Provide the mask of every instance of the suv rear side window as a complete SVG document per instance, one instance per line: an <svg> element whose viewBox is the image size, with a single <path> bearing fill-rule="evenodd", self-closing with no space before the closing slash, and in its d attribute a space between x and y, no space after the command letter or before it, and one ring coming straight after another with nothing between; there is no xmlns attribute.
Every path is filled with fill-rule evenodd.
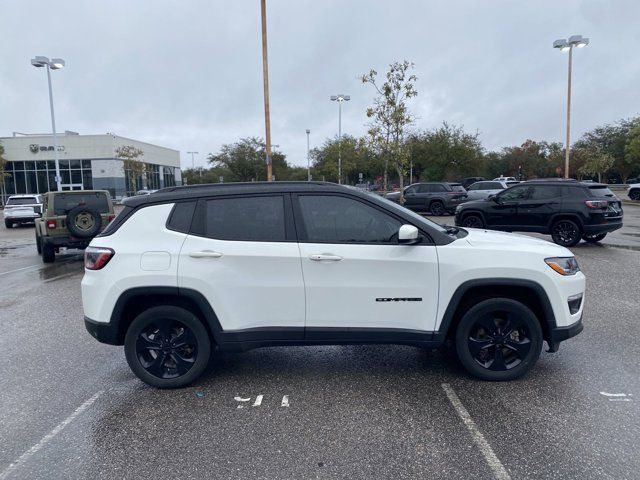
<svg viewBox="0 0 640 480"><path fill-rule="evenodd" d="M248 197L213 199L206 201L205 225L205 237L222 240L251 241L286 241L284 202L283 196L259 196L255 197Z"/></svg>
<svg viewBox="0 0 640 480"><path fill-rule="evenodd" d="M298 197L300 208L308 242L327 243L391 243L401 226L401 222L369 205L356 200L339 196L306 195Z"/></svg>
<svg viewBox="0 0 640 480"><path fill-rule="evenodd" d="M192 222L194 212L196 205L196 201L192 201L188 202L179 202L175 204L167 223L167 229L184 233L188 233Z"/></svg>
<svg viewBox="0 0 640 480"><path fill-rule="evenodd" d="M435 184L430 186L430 192L435 193L439 192L443 192L447 191L446 187L444 185L440 184Z"/></svg>
<svg viewBox="0 0 640 480"><path fill-rule="evenodd" d="M596 197L615 197L615 194L606 186L590 186L588 188L591 195L591 196Z"/></svg>
<svg viewBox="0 0 640 480"><path fill-rule="evenodd" d="M451 184L450 186L452 191L457 192L467 192L461 184Z"/></svg>
<svg viewBox="0 0 640 480"><path fill-rule="evenodd" d="M103 213L109 213L109 204L106 196L104 193L97 192L93 193L80 193L56 194L54 200L54 215L65 215L72 209L78 206L84 206L95 210L102 214Z"/></svg>

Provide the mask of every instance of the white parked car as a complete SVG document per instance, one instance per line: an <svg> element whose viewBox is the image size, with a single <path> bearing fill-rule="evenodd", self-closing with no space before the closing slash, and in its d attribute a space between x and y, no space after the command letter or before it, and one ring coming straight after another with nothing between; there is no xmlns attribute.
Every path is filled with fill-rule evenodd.
<svg viewBox="0 0 640 480"><path fill-rule="evenodd" d="M483 181L477 182L468 187L467 192L468 197L467 200L480 200L489 198L490 195L494 195L511 186L518 184L518 181L493 180L495 181Z"/></svg>
<svg viewBox="0 0 640 480"><path fill-rule="evenodd" d="M8 197L4 210L4 220L6 228L11 228L13 225L29 223L34 223L36 218L40 217L42 213L42 199L41 195L35 194L27 194L23 195L15 195Z"/></svg>
<svg viewBox="0 0 640 480"><path fill-rule="evenodd" d="M507 177L502 176L492 179L495 181L505 181L514 182L518 182L518 180L514 177Z"/></svg>
<svg viewBox="0 0 640 480"><path fill-rule="evenodd" d="M194 381L205 371L213 346L223 351L240 351L263 346L396 343L432 348L452 339L461 362L472 375L485 380L509 380L525 374L536 363L545 340L554 352L562 341L581 332L586 280L570 250L536 238L477 229L445 228L383 198L339 185L309 182L266 183L183 186L129 199L120 215L86 248L82 296L87 330L101 342L124 346L126 359L134 373L147 384L162 388L182 387Z"/></svg>
<svg viewBox="0 0 640 480"><path fill-rule="evenodd" d="M636 183L634 184L630 184L627 190L628 197L632 200L640 200L640 183Z"/></svg>

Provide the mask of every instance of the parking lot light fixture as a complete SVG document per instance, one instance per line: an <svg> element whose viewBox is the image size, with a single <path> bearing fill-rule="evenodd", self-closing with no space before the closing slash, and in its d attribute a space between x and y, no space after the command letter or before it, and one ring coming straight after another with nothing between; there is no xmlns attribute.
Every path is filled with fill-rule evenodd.
<svg viewBox="0 0 640 480"><path fill-rule="evenodd" d="M589 39L584 37L581 35L572 35L568 40L564 39L558 39L553 42L553 48L559 49L561 51L569 51L568 66L568 76L567 99L567 110L566 114L567 118L566 129L565 160L565 178L569 178L570 139L570 118L571 96L572 72L572 57L573 47L582 48L589 44Z"/></svg>
<svg viewBox="0 0 640 480"><path fill-rule="evenodd" d="M47 57L43 56L37 56L31 60L31 64L35 67L40 68L45 67L47 72L48 86L50 104L50 108L52 128L54 148L54 153L56 176L56 182L57 192L62 190L59 160L59 156L57 140L57 136L55 122L52 87L50 70L56 70L64 68L66 64L64 60L60 58L55 58L51 60Z"/></svg>
<svg viewBox="0 0 640 480"><path fill-rule="evenodd" d="M310 129L306 129L307 141L307 181L311 181L310 168Z"/></svg>
<svg viewBox="0 0 640 480"><path fill-rule="evenodd" d="M340 94L330 96L330 100L338 102L339 110L339 114L338 135L339 139L338 140L338 183L341 184L341 123L341 106L343 102L350 100L350 95Z"/></svg>

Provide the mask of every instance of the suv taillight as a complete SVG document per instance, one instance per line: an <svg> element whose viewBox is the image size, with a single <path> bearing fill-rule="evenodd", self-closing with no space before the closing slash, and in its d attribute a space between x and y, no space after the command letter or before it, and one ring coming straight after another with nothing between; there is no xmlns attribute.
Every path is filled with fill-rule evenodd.
<svg viewBox="0 0 640 480"><path fill-rule="evenodd" d="M594 209L607 208L609 203L606 201L601 200L591 201L587 200L589 201L585 201L586 206L589 208Z"/></svg>
<svg viewBox="0 0 640 480"><path fill-rule="evenodd" d="M110 260L115 254L114 250L109 248L99 247L87 247L85 251L84 264L85 262L85 268L89 270L99 270L103 268Z"/></svg>
<svg viewBox="0 0 640 480"><path fill-rule="evenodd" d="M54 229L58 226L57 225L55 220L47 220L47 221L46 225L48 229Z"/></svg>

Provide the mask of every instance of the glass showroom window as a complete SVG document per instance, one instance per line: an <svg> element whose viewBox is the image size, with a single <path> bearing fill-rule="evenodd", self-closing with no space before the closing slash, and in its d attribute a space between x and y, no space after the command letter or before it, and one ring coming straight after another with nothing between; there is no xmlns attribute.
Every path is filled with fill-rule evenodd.
<svg viewBox="0 0 640 480"><path fill-rule="evenodd" d="M164 187L168 187L175 186L175 180L174 169L171 167L163 167L163 173Z"/></svg>
<svg viewBox="0 0 640 480"><path fill-rule="evenodd" d="M44 193L51 190L56 190L55 173L55 161L15 161L7 163L6 172L9 176L4 179L7 195L19 194ZM60 167L63 185L72 183L80 186L84 189L92 189L91 160L60 160Z"/></svg>

